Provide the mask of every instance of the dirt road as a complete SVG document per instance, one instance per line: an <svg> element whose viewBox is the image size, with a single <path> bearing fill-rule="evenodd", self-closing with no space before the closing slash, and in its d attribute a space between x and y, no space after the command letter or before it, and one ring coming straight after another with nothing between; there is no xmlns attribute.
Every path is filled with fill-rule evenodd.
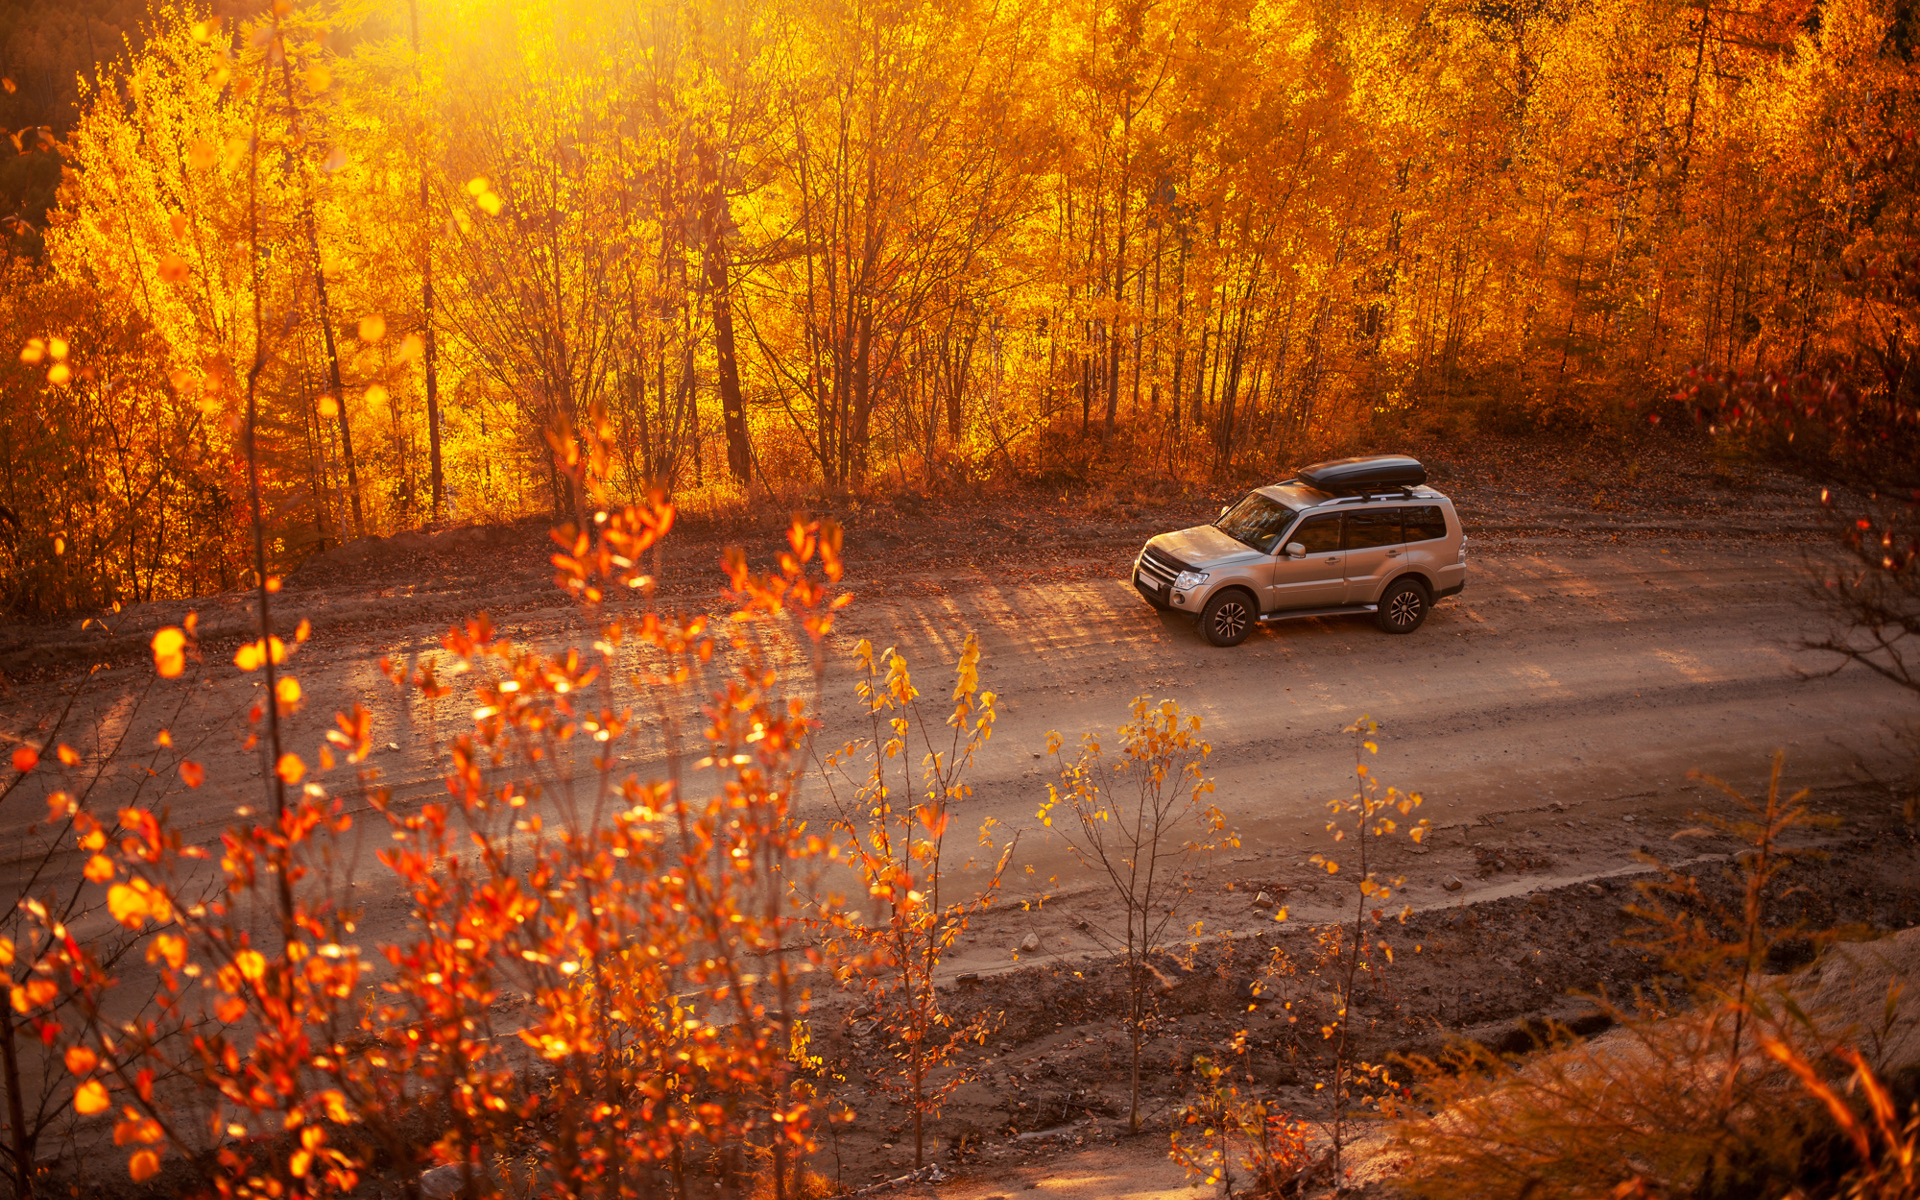
<svg viewBox="0 0 1920 1200"><path fill-rule="evenodd" d="M1426 793L1435 819L1453 821L1560 800L1637 797L1680 786L1695 765L1740 781L1761 774L1774 747L1788 746L1798 779L1836 781L1876 740L1879 720L1900 702L1896 690L1860 672L1804 680L1799 670L1829 666L1791 648L1809 622L1792 560L1719 545L1673 551L1649 547L1567 549L1553 555L1509 553L1476 556L1470 587L1411 636L1391 637L1354 618L1289 622L1263 628L1237 650L1207 647L1184 618L1154 613L1117 579L1045 588L958 587L945 596L870 601L849 620L849 633L897 642L918 663L953 654L966 629L981 632L990 679L1003 695L1003 719L975 777L981 807L1012 822L1031 809L1049 766L1037 761L1049 732L1109 731L1134 695L1168 696L1204 718L1219 802L1256 851L1288 846L1299 828L1318 825L1319 802L1346 791L1353 748L1340 729L1364 712L1382 723L1381 775L1392 783Z"/></svg>
<svg viewBox="0 0 1920 1200"><path fill-rule="evenodd" d="M861 637L907 655L937 723L952 663L969 631L982 640L984 681L1001 696L996 735L974 766L965 827L989 817L1023 834L1018 888L1069 896L1089 877L1032 819L1056 766L1044 756L1049 732L1110 735L1135 696L1170 697L1203 719L1218 802L1243 844L1214 865L1228 878L1281 881L1324 839L1322 802L1351 790L1352 745L1340 730L1365 712L1381 722L1379 777L1427 796L1426 814L1441 827L1486 828L1503 814L1578 807L1532 858L1556 863L1555 876L1610 870L1642 842L1622 819L1637 812L1681 812L1703 794L1686 773L1698 767L1751 789L1784 747L1794 785L1840 786L1860 764L1887 769L1884 722L1911 711L1911 698L1859 668L1821 677L1833 664L1795 649L1817 620L1806 604L1804 560L1823 545L1811 489L1793 479L1729 472L1683 447L1608 467L1519 443L1465 464L1429 454L1438 482L1456 498L1471 534L1469 586L1410 637L1386 636L1360 617L1294 621L1261 628L1238 649L1207 647L1184 618L1153 612L1124 581L1133 552L1151 532L1203 520L1222 495L1017 495L933 508L911 495L846 510L851 607L843 613L821 712L825 747L864 731L845 652ZM335 710L363 701L376 712L377 768L404 800L441 793L421 707L401 707L376 662L433 653L448 625L485 610L505 636L549 650L592 642L590 627L553 587L542 525L524 524L372 541L309 563L279 596L282 626L308 616L316 634L293 664L308 697L290 744L311 748ZM141 783L144 802L166 801L197 837L212 840L236 807L259 803L261 761L240 746L257 682L226 662L252 623L245 595L148 605L108 618L111 628L0 628L0 668L12 676L5 731L19 737L56 708L93 660L109 663L88 685L67 740L126 738L127 751L144 755L163 725L208 768L208 785L190 792L171 778ZM712 605L720 577L711 565L729 541L765 557L780 543L778 513L752 524L687 521L663 546L661 604L681 609ZM145 641L192 606L200 612L210 675L190 688L166 684L137 700L152 674ZM1412 900L1439 903L1513 881L1470 874L1459 895L1439 888L1459 865L1438 854L1408 877ZM37 803L0 812L16 875L38 856ZM91 803L124 803L141 772L124 754ZM371 909L401 921L405 910L372 866L363 882ZM1005 943L985 932L957 970L1004 960ZM1659 486L1621 488L1606 481L1645 471ZM465 710L459 692L440 712L444 734ZM1048 946L1071 949L1081 940L1048 923ZM638 751L626 764L645 777L661 766Z"/></svg>
<svg viewBox="0 0 1920 1200"><path fill-rule="evenodd" d="M1032 819L1055 765L1044 756L1049 732L1110 734L1134 696L1171 697L1203 719L1218 802L1243 841L1229 872L1261 879L1289 874L1321 842L1322 802L1351 790L1352 743L1340 730L1364 712L1381 722L1380 778L1428 797L1424 812L1440 826L1468 826L1498 814L1577 804L1595 821L1694 803L1701 793L1686 773L1696 766L1750 788L1763 777L1772 751L1786 747L1795 784L1838 785L1860 761L1883 767L1882 722L1906 702L1897 689L1857 669L1821 678L1800 674L1832 665L1793 648L1809 627L1798 545L1718 540L1611 542L1576 539L1473 551L1469 587L1411 636L1386 636L1361 618L1292 621L1263 628L1235 650L1207 647L1184 618L1155 613L1124 583L1125 549L1081 556L1066 577L1032 581L977 566L913 572L856 566L836 651L861 638L899 647L914 665L936 722L950 665L970 630L982 640L985 681L1001 695L997 731L972 772L974 797L960 819L970 826L989 816L1023 835L1019 888L1072 894L1088 876ZM448 622L449 595L425 619L406 621L408 597L364 599L349 588L312 587L287 593L287 615L312 614L320 633L294 663L310 701L293 744L317 741L324 716L359 699L376 710L377 766L404 799L439 793L439 770L416 723L376 672L375 653L428 653ZM223 668L176 710L179 689L162 688L133 715L127 745L144 751L164 724L209 767L207 786L166 791L178 818L210 840L237 805L258 802L258 759L238 744L255 678ZM587 641L573 609L550 602L496 618L513 637L549 648ZM821 708L827 746L863 731L849 670L834 670ZM136 662L95 684L92 718L110 733L147 668ZM1414 900L1444 900L1442 864L1409 877ZM26 851L37 814L20 805L5 820L7 834ZM369 904L401 920L399 901L371 876ZM1560 851L1564 863L1603 853L1602 840L1584 837ZM404 619L366 628L352 617L368 605ZM237 604L227 618L210 609L210 629L245 617ZM1005 957L990 937L977 944L980 955ZM537 562L519 583L539 588Z"/></svg>

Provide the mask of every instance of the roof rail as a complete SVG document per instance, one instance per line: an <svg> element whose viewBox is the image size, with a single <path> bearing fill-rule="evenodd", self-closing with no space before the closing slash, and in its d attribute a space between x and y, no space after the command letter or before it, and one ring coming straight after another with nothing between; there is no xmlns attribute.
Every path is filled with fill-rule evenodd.
<svg viewBox="0 0 1920 1200"><path fill-rule="evenodd" d="M1367 492L1336 497L1329 504L1370 502L1388 499L1411 499L1418 498L1410 486L1393 489Z"/></svg>

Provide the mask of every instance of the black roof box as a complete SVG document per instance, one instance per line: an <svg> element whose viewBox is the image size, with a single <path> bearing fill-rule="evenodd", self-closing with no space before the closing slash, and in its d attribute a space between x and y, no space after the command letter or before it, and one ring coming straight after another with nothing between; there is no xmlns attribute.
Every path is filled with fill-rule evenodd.
<svg viewBox="0 0 1920 1200"><path fill-rule="evenodd" d="M1417 459L1401 455L1381 455L1338 459L1298 469L1296 477L1317 489L1332 494L1345 494L1416 487L1427 482L1427 470Z"/></svg>

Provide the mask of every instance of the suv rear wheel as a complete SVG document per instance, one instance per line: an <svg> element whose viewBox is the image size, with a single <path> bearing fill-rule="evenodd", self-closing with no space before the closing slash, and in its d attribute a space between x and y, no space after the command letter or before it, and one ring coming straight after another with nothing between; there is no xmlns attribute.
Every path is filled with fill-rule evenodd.
<svg viewBox="0 0 1920 1200"><path fill-rule="evenodd" d="M1424 622L1431 604L1427 589L1414 579L1402 579L1390 585L1380 601L1375 616L1376 625L1383 631L1394 634L1412 633Z"/></svg>
<svg viewBox="0 0 1920 1200"><path fill-rule="evenodd" d="M1227 647L1238 645L1247 637L1257 616L1253 603L1246 593L1230 588L1212 597L1205 606L1200 616L1199 622L1202 633L1213 646Z"/></svg>

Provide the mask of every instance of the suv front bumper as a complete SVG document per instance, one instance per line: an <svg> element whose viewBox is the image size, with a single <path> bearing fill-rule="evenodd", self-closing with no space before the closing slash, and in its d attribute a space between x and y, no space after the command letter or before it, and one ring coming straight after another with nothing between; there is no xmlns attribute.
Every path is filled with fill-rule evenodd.
<svg viewBox="0 0 1920 1200"><path fill-rule="evenodd" d="M1137 591L1151 603L1158 605L1167 605L1171 603L1169 588L1153 586L1136 566L1133 576L1133 583Z"/></svg>
<svg viewBox="0 0 1920 1200"><path fill-rule="evenodd" d="M1157 607L1180 607L1185 598L1184 594L1174 591L1173 584L1180 572L1190 569L1187 564L1168 555L1153 550L1149 547L1142 550L1133 563L1130 580L1145 599Z"/></svg>

